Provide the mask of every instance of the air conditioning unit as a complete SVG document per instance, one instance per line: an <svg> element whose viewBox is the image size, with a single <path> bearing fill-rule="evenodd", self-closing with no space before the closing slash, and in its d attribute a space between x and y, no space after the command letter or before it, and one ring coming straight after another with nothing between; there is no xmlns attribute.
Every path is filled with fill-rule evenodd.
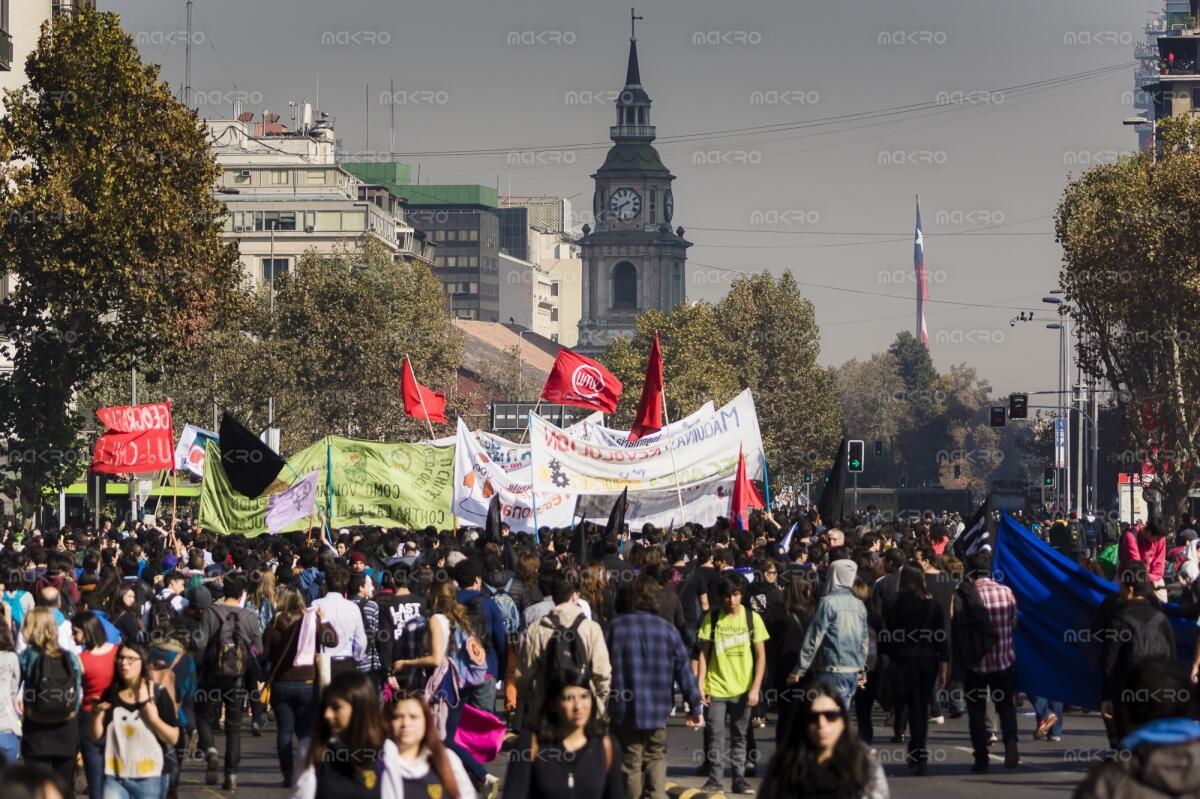
<svg viewBox="0 0 1200 799"><path fill-rule="evenodd" d="M315 226L310 225L306 225L304 228L305 232L310 233L314 232L315 230Z"/></svg>
<svg viewBox="0 0 1200 799"><path fill-rule="evenodd" d="M237 175L237 177L242 178L247 178L251 177L251 170L240 170Z"/></svg>
<svg viewBox="0 0 1200 799"><path fill-rule="evenodd" d="M252 228L248 226L236 226L233 228L234 232L248 232L252 230Z"/></svg>

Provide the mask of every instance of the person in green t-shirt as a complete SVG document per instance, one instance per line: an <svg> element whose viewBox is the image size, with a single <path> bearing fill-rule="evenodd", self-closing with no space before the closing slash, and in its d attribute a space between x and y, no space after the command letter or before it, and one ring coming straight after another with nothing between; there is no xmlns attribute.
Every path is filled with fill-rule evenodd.
<svg viewBox="0 0 1200 799"><path fill-rule="evenodd" d="M707 709L704 731L706 758L709 768L708 778L702 790L709 793L721 792L724 771L725 727L729 728L729 753L733 774L732 792L736 794L752 794L753 790L745 778L746 743L750 709L758 705L765 666L765 642L769 636L761 617L742 603L746 590L746 580L737 572L727 571L719 574L716 592L721 604L702 617L697 636L701 645L698 678L703 702Z"/></svg>

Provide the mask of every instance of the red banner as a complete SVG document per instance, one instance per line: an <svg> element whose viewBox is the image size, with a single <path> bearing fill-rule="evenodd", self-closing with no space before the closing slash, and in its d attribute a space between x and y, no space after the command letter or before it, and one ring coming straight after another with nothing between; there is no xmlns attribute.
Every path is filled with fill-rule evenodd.
<svg viewBox="0 0 1200 799"><path fill-rule="evenodd" d="M150 472L173 467L173 441L170 403L162 402L132 406L116 406L97 409L96 415L108 430L97 440L90 471L111 474Z"/></svg>
<svg viewBox="0 0 1200 799"><path fill-rule="evenodd" d="M558 352L555 363L541 394L541 401L583 407L609 414L615 413L623 387L620 381L598 362L567 349L563 349Z"/></svg>

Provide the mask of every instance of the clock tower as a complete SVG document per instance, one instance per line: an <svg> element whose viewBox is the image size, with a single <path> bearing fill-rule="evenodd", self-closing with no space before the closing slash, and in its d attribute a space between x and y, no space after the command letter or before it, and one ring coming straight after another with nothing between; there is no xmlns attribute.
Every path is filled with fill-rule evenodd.
<svg viewBox="0 0 1200 799"><path fill-rule="evenodd" d="M650 117L651 101L641 83L635 32L631 31L625 85L616 101L616 124L609 128L613 144L600 168L592 176L595 183L593 202L595 229L584 224L581 245L583 301L578 350L593 354L601 352L618 336L633 336L635 318L645 310L655 308L668 311L686 298L686 249L692 245L683 238L684 228L671 229L674 212L673 177L652 144L656 132ZM631 28L638 18L631 13Z"/></svg>

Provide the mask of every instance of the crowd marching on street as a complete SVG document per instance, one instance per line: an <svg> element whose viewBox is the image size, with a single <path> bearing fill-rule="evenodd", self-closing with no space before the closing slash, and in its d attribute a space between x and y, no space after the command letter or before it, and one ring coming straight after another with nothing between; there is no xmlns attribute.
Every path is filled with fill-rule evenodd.
<svg viewBox="0 0 1200 799"><path fill-rule="evenodd" d="M967 715L974 772L1021 767L1020 739L1060 740L1067 710L1053 697L1026 697L1036 710L1035 729L1018 729L1015 633L1022 618L1014 593L992 570L992 542L964 537L965 523L953 514L889 522L871 510L828 524L807 508L754 512L747 531L728 524L635 529L613 536L591 523L532 535L500 529L415 530L360 527L313 535L217 536L184 521L162 527L130 522L95 530L5 530L0 551L0 761L0 784L41 786L32 795L156 799L177 795L182 772L201 770L206 784L237 792L243 737L274 734L280 781L295 797L473 799L552 797L666 799L668 718L680 717L702 737L704 792L756 793L764 797L889 797L887 777L873 745L881 736L906 745L906 764L916 776L928 773L930 726ZM1092 765L1076 797L1193 796L1200 732L1190 693L1200 669L1200 648L1189 676L1161 603L1172 598L1192 617L1200 613L1196 519L1170 532L1154 521L1134 527L1063 517L1026 520L1037 535L1087 569L1117 579L1121 590L1106 599L1091 627L1101 644L1102 712L1113 755ZM775 755L761 761L758 742L771 735ZM500 778L485 767L496 758L508 758Z"/></svg>

